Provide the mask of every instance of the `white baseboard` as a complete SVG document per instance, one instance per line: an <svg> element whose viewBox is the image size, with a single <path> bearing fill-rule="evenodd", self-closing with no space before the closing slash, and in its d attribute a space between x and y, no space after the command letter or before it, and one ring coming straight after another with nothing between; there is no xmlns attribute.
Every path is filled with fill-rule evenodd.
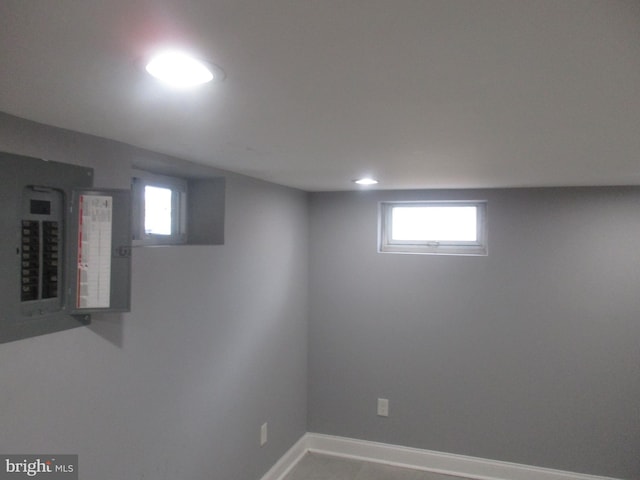
<svg viewBox="0 0 640 480"><path fill-rule="evenodd" d="M309 450L307 446L307 438L308 434L304 434L268 471L260 480L282 480L289 472Z"/></svg>
<svg viewBox="0 0 640 480"><path fill-rule="evenodd" d="M306 433L260 480L281 480L307 452L312 452L362 460L451 475L457 475L478 480L617 480L611 478L570 472L506 462L412 448L314 433Z"/></svg>

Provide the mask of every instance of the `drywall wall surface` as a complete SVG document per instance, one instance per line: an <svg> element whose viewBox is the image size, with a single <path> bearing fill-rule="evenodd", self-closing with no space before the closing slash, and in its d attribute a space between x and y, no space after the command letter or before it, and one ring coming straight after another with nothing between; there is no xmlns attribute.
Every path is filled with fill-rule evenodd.
<svg viewBox="0 0 640 480"><path fill-rule="evenodd" d="M439 191L320 193L310 195L310 290L309 431L572 471L623 478L640 478L640 417L637 412L640 395L640 248L640 187L616 188L569 188ZM488 200L488 257L475 257L389 254L377 252L378 203L385 200ZM389 398L389 418L376 416L376 398Z"/></svg>
<svg viewBox="0 0 640 480"><path fill-rule="evenodd" d="M216 479L256 480L306 431L307 313L307 262L308 226L307 197L305 193L227 173L225 245L210 246L140 247L133 249L132 310L129 314L95 315L90 326L0 345L0 453L78 453L80 478L96 480L129 479L133 480ZM184 162L123 144L55 128L0 114L0 150L93 167L96 187L129 188L131 164L180 163ZM260 448L260 426L268 421L268 443Z"/></svg>

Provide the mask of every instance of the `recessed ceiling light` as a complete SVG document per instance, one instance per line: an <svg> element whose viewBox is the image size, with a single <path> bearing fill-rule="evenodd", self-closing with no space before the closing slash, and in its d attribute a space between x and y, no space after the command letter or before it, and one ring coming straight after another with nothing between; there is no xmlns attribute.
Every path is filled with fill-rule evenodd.
<svg viewBox="0 0 640 480"><path fill-rule="evenodd" d="M167 84L176 87L190 87L209 82L213 80L219 80L223 78L222 71L217 67L197 59L179 51L168 51L155 56L146 66L146 71L153 76Z"/></svg>
<svg viewBox="0 0 640 480"><path fill-rule="evenodd" d="M379 183L378 181L372 178L366 177L367 178L362 178L354 180L352 181L356 184L365 186L374 185Z"/></svg>

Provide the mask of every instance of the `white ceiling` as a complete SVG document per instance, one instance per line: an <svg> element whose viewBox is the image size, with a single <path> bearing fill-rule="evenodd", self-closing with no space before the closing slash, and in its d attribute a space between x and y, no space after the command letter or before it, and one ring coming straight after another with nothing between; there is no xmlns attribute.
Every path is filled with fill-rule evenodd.
<svg viewBox="0 0 640 480"><path fill-rule="evenodd" d="M310 191L354 189L351 179L367 174L380 178L379 188L421 188L640 184L640 1L604 0L54 0L0 0L0 110L35 121L96 135ZM141 65L148 56L162 46L180 46L224 68L226 81L179 93L165 88L146 75Z"/></svg>

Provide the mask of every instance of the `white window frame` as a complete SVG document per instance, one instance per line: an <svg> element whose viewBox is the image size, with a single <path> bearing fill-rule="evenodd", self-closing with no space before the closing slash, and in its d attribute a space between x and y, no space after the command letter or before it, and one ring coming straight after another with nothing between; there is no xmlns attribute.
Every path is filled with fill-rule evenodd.
<svg viewBox="0 0 640 480"><path fill-rule="evenodd" d="M186 227L187 217L187 181L182 178L158 174L141 170L132 170L132 196L133 212L132 217L133 225L132 230L133 234L132 245L178 245L187 243L187 231ZM145 186L151 186L170 189L172 193L172 231L170 235L149 234L145 232Z"/></svg>
<svg viewBox="0 0 640 480"><path fill-rule="evenodd" d="M442 255L487 256L487 230L486 226L487 204L485 200L462 200L458 201L413 201L379 202L379 252L384 253ZM412 240L395 240L391 238L393 207L412 207L410 206L421 207L466 207L471 206L476 208L476 241L434 241Z"/></svg>

